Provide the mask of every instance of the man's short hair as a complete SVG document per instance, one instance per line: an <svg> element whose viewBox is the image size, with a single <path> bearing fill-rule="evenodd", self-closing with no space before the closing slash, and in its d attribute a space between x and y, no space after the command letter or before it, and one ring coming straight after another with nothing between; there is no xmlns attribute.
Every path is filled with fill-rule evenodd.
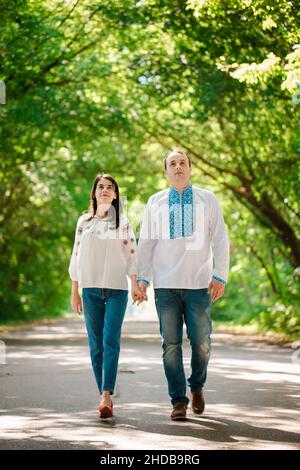
<svg viewBox="0 0 300 470"><path fill-rule="evenodd" d="M179 149L174 149L164 157L164 169L166 170L167 165L166 164L167 158L172 155L180 155L184 156L188 159L189 165L190 168L191 166L191 161L189 157L186 153Z"/></svg>

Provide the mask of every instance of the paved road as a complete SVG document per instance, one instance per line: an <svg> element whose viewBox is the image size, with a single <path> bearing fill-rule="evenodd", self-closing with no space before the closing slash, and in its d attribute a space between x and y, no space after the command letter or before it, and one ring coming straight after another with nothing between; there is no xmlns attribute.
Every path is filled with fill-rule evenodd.
<svg viewBox="0 0 300 470"><path fill-rule="evenodd" d="M145 449L197 450L206 449L300 449L299 371L300 364L291 361L292 351L247 338L218 333L213 336L213 346L206 392L207 407L204 416L194 416L189 408L188 420L184 422L172 422L169 417L171 409L168 399L161 359L161 345L156 322L128 321L124 323L119 375L114 402L116 416L109 422L100 421L95 410L99 400L91 370L84 326L81 318L75 318L2 334L6 347L6 365L0 365L0 449L101 449L106 450ZM184 354L187 373L189 368L189 349L186 341Z"/></svg>

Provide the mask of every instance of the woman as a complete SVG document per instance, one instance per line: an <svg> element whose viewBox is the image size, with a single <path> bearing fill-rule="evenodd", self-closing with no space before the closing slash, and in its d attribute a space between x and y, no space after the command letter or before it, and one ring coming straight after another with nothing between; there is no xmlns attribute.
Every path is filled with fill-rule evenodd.
<svg viewBox="0 0 300 470"><path fill-rule="evenodd" d="M131 292L134 302L143 300L136 280L137 270L136 243L134 234L127 219L122 215L120 202L118 185L112 176L105 174L98 174L94 181L90 197L90 204L88 212L80 217L77 224L74 246L69 268L69 272L72 283L71 305L74 312L79 314L82 310L82 303L78 289L82 287L82 296L86 327L88 335L92 366L101 398L99 409L101 419L113 416L113 404L111 399L114 389L116 380L120 347L121 328L128 300L128 293L127 274L131 279Z"/></svg>

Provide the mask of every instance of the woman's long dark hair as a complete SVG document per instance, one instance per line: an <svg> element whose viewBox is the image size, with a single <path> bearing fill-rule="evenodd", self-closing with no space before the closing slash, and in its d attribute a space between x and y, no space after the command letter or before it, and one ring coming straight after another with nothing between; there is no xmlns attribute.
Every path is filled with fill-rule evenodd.
<svg viewBox="0 0 300 470"><path fill-rule="evenodd" d="M120 220L120 204L119 191L118 184L112 176L108 174L98 174L95 178L90 195L90 203L89 207L88 212L90 216L88 220L91 220L95 216L97 209L97 202L95 194L98 182L103 178L110 180L112 182L116 195L116 199L113 199L112 204L114 211L115 216L116 228L117 229L119 228Z"/></svg>

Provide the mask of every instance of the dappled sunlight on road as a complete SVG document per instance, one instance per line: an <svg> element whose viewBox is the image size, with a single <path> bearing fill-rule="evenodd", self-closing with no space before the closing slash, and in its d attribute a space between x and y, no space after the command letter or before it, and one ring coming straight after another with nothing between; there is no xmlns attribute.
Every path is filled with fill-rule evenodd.
<svg viewBox="0 0 300 470"><path fill-rule="evenodd" d="M244 449L265 448L270 449L274 448L296 449L299 445L299 435L290 431L282 430L283 423L278 416L270 418L264 410L258 407L250 413L246 407L230 406L224 403L213 407L209 405L205 415L198 417L189 411L188 420L183 422L171 422L169 417L170 407L168 403L159 404L153 403L132 402L128 403L117 404L115 417L107 421L99 420L95 411L87 410L79 412L61 413L46 409L24 408L0 417L1 439L9 439L14 442L22 440L25 446L46 442L51 446L51 441L59 442L59 448L65 448L64 443L74 448L117 449L184 449L218 448L222 449L238 448L242 441ZM273 436L270 436L269 427L273 428ZM287 439L290 444L280 444ZM274 408L273 415L277 413ZM141 415L145 418L140 420Z"/></svg>
<svg viewBox="0 0 300 470"><path fill-rule="evenodd" d="M239 378L244 380L257 381L262 382L260 381L282 382L282 375L283 373L285 382L290 382L300 384L299 365L291 363L281 363L277 362L271 363L270 361L256 360L249 359L246 363L244 359L223 358L222 360L212 361L210 365L213 369L215 373L224 375L229 378Z"/></svg>
<svg viewBox="0 0 300 470"><path fill-rule="evenodd" d="M99 399L90 363L89 351L84 324L82 319L39 326L30 331L9 332L5 337L7 348L7 364L0 368L2 387L0 418L0 448L49 449L191 449L300 449L299 372L299 364L292 363L289 350L227 335L215 335L214 339L207 383L205 391L206 408L203 416L194 415L189 407L187 421L173 423L170 419L171 408L162 363L162 346L156 323L137 324L132 321L125 325L122 343L117 384L113 400L115 417L108 421L99 420L97 410ZM184 363L187 378L190 372L190 349L187 339L184 343Z"/></svg>
<svg viewBox="0 0 300 470"><path fill-rule="evenodd" d="M72 343L77 342L81 343L86 340L86 334L83 316L72 320L64 320L66 319L57 320L57 323L51 323L48 325L37 325L32 327L32 329L21 329L14 331L5 332L5 340L10 344L41 344L41 343L45 345L51 342L64 344L70 342Z"/></svg>
<svg viewBox="0 0 300 470"><path fill-rule="evenodd" d="M68 366L69 369L63 369L66 374L68 371L81 370L83 366L84 368L89 367L90 361L88 346L84 348L76 346L72 347L69 346L47 347L46 352L44 347L38 346L32 346L31 348L12 350L9 346L9 360L11 366L17 366L21 361L28 360L33 366L33 364L37 367L43 369L46 360L54 363L57 367L57 371L59 374L59 366ZM39 373L43 374L43 370L38 370ZM47 373L47 369L44 369L44 373Z"/></svg>

